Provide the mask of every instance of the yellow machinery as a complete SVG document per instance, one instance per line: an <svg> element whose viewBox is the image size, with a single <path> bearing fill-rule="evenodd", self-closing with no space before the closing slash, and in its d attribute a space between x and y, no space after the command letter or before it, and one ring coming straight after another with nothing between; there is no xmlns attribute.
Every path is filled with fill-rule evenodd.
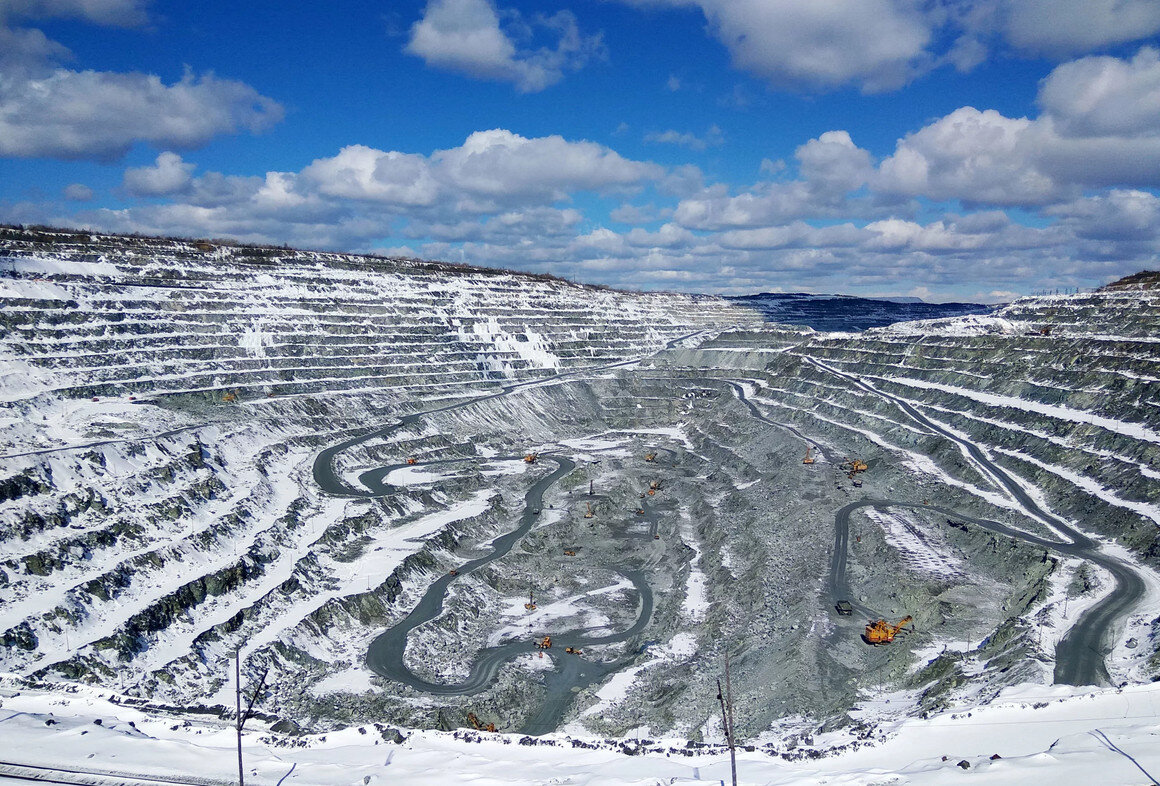
<svg viewBox="0 0 1160 786"><path fill-rule="evenodd" d="M639 508L635 511L637 515L643 515L645 514L645 510L643 508Z"/></svg>
<svg viewBox="0 0 1160 786"><path fill-rule="evenodd" d="M406 460L406 464L409 465L414 465L418 462L417 461L416 457L412 456L408 456Z"/></svg>
<svg viewBox="0 0 1160 786"><path fill-rule="evenodd" d="M565 652L569 654L580 655L583 653L580 649L573 647L566 647Z"/></svg>
<svg viewBox="0 0 1160 786"><path fill-rule="evenodd" d="M652 462L655 460L656 454L655 452L646 453L644 458L646 462Z"/></svg>
<svg viewBox="0 0 1160 786"><path fill-rule="evenodd" d="M892 643L897 635L909 624L913 621L913 617L908 615L901 620L897 625L892 625L882 618L867 625L863 637L868 644L875 645Z"/></svg>
<svg viewBox="0 0 1160 786"><path fill-rule="evenodd" d="M478 718L473 712L468 712L468 722L477 730L491 732L493 733L497 731L494 723L488 723L486 726L481 723Z"/></svg>
<svg viewBox="0 0 1160 786"><path fill-rule="evenodd" d="M815 460L812 456L812 445L807 445L807 451L802 463L807 465L815 463Z"/></svg>
<svg viewBox="0 0 1160 786"><path fill-rule="evenodd" d="M650 496L656 495L654 494L661 489L661 485L660 481L652 481L649 488L647 493Z"/></svg>
<svg viewBox="0 0 1160 786"><path fill-rule="evenodd" d="M525 463L531 464L535 463L540 454L532 452L525 455L523 459Z"/></svg>
<svg viewBox="0 0 1160 786"><path fill-rule="evenodd" d="M572 557L576 556L576 551L573 549L565 549L563 553L566 556Z"/></svg>
<svg viewBox="0 0 1160 786"><path fill-rule="evenodd" d="M536 647L542 650L545 649L550 649L552 645L551 638L550 636L544 636L540 641L536 643Z"/></svg>
<svg viewBox="0 0 1160 786"><path fill-rule="evenodd" d="M583 518L590 519L594 517L594 512L592 508L591 503L586 503L587 509L586 513L585 513Z"/></svg>
<svg viewBox="0 0 1160 786"><path fill-rule="evenodd" d="M530 590L528 602L524 604L525 609L530 611L534 611L537 607L534 601L533 594Z"/></svg>
<svg viewBox="0 0 1160 786"><path fill-rule="evenodd" d="M223 395L222 401L228 403L236 401L237 397L236 391L231 391L233 392L228 392Z"/></svg>

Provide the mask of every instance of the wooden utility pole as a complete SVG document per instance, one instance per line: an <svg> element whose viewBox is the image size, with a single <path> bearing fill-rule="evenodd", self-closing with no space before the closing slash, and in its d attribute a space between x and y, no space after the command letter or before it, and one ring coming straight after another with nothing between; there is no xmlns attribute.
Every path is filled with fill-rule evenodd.
<svg viewBox="0 0 1160 786"><path fill-rule="evenodd" d="M737 786L737 776L735 734L733 703L732 699L730 670L728 653L726 650L725 655L725 675L726 681L725 686L726 690L725 697L726 705L728 713L728 740L730 752L731 764L732 786Z"/></svg>
<svg viewBox="0 0 1160 786"><path fill-rule="evenodd" d="M722 707L722 725L725 729L725 740L728 744L728 757L733 774L733 786L737 786L737 752L733 747L733 702L725 696L729 689L722 691L722 681L717 680L717 699ZM725 684L728 685L728 667L725 667Z"/></svg>
<svg viewBox="0 0 1160 786"><path fill-rule="evenodd" d="M250 697L244 714L241 707L242 697L240 666L240 649L235 654L236 709L236 724L239 786L244 786L244 776L242 746L242 733L245 722L251 717L254 705L264 686L268 670L263 671L256 688Z"/></svg>

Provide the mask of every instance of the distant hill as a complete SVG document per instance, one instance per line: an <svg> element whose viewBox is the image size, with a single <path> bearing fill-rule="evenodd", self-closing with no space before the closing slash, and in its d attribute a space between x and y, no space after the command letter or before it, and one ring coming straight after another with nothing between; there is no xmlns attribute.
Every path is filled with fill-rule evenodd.
<svg viewBox="0 0 1160 786"><path fill-rule="evenodd" d="M843 295L822 295L803 293L763 293L754 295L731 297L727 299L737 305L751 308L759 312L767 322L808 326L818 331L859 331L876 327L883 327L897 322L990 313L993 307L980 304L966 303L926 303L918 299L902 298L874 299Z"/></svg>
<svg viewBox="0 0 1160 786"><path fill-rule="evenodd" d="M1144 290L1160 288L1160 271L1142 271L1122 278L1101 288L1103 290Z"/></svg>

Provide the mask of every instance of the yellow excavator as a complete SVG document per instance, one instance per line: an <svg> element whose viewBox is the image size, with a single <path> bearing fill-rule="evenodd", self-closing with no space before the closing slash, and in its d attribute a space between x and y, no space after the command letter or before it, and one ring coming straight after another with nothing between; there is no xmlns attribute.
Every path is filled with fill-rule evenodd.
<svg viewBox="0 0 1160 786"><path fill-rule="evenodd" d="M893 642L898 634L902 632L906 626L913 622L913 617L908 615L897 624L893 625L882 619L868 623L863 636L866 643L873 645L889 644Z"/></svg>
<svg viewBox="0 0 1160 786"><path fill-rule="evenodd" d="M645 454L644 460L647 462L653 462L656 457L656 452L650 452Z"/></svg>
<svg viewBox="0 0 1160 786"><path fill-rule="evenodd" d="M647 492L648 495L651 496L655 495L657 491L661 490L661 481L652 481L649 488Z"/></svg>
<svg viewBox="0 0 1160 786"><path fill-rule="evenodd" d="M847 459L842 466L847 469L851 476L855 473L867 471L868 467L867 463L859 459L856 458L852 459Z"/></svg>
<svg viewBox="0 0 1160 786"><path fill-rule="evenodd" d="M532 452L525 455L523 459L525 463L534 464L539 457L539 453Z"/></svg>
<svg viewBox="0 0 1160 786"><path fill-rule="evenodd" d="M812 445L807 445L807 451L802 463L807 465L815 463L815 460L812 455Z"/></svg>
<svg viewBox="0 0 1160 786"><path fill-rule="evenodd" d="M590 519L594 517L594 512L592 508L591 503L586 503L587 509L586 513L585 513L583 518Z"/></svg>
<svg viewBox="0 0 1160 786"><path fill-rule="evenodd" d="M525 609L532 611L536 610L537 606L534 601L533 595L532 591L529 591L529 597L528 602L524 604Z"/></svg>
<svg viewBox="0 0 1160 786"><path fill-rule="evenodd" d="M413 456L408 456L406 459L406 465L415 465L417 462L417 458Z"/></svg>
<svg viewBox="0 0 1160 786"><path fill-rule="evenodd" d="M497 731L494 723L489 723L485 725L481 723L475 713L469 712L467 717L470 724L477 730L491 732L493 733Z"/></svg>
<svg viewBox="0 0 1160 786"><path fill-rule="evenodd" d="M545 649L550 649L552 646L551 637L546 635L541 640L536 643L536 647L542 650Z"/></svg>

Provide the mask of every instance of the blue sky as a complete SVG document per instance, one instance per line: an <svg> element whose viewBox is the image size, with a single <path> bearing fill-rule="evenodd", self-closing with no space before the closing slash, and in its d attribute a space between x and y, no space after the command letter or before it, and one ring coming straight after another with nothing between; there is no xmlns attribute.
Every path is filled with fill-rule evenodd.
<svg viewBox="0 0 1160 786"><path fill-rule="evenodd" d="M0 0L0 220L395 254L546 272L593 284L698 292L807 291L993 301L1038 290L1093 286L1160 263L1160 3L1155 0L472 0L180 3L141 0Z"/></svg>

